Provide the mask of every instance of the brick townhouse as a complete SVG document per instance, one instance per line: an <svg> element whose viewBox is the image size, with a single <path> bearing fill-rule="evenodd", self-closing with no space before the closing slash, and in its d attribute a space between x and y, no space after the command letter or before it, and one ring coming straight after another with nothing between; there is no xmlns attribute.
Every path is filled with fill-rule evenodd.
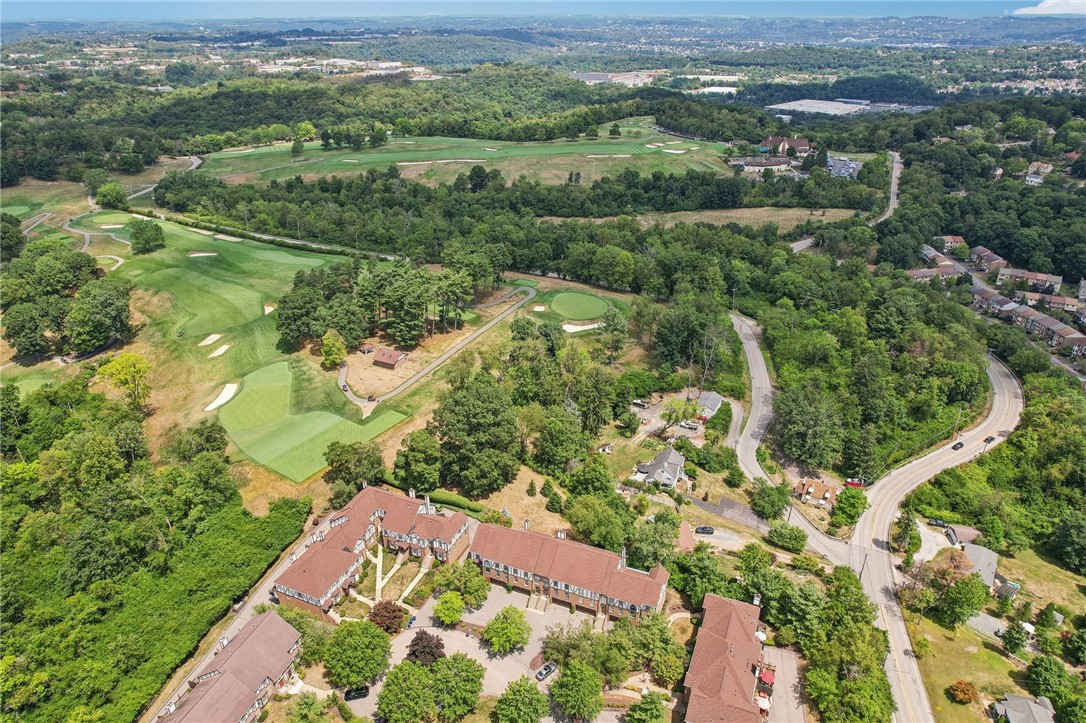
<svg viewBox="0 0 1086 723"><path fill-rule="evenodd" d="M511 586L546 598L549 604L556 601L589 611L614 617L636 616L663 609L669 574L661 564L646 572L627 567L625 556L562 538L554 537L526 529L509 529L495 524L482 524L477 529L469 550L469 558L478 563L486 577L493 583Z"/></svg>
<svg viewBox="0 0 1086 723"><path fill-rule="evenodd" d="M419 557L431 555L442 561L455 560L462 556L468 545L468 518L461 512L439 513L427 496L423 499L396 494L373 487L366 487L344 507L331 515L329 531L311 534L301 549L290 554L291 565L274 583L273 590L281 603L290 604L324 616L357 580L367 549L378 543L395 552L403 552Z"/></svg>

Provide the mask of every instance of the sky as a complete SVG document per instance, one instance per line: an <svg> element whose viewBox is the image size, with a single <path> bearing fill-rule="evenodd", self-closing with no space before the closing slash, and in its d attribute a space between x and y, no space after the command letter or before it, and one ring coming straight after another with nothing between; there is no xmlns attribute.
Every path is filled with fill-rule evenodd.
<svg viewBox="0 0 1086 723"><path fill-rule="evenodd" d="M492 0L403 0L396 2L321 0L306 2L283 2L276 0L189 1L181 0L4 0L0 14L3 21L34 20L162 20L195 21L207 19L282 18L350 18L424 16L554 16L573 15L682 16L836 17L927 16L967 17L1017 15L1086 15L1086 0L628 0L521 0L515 3Z"/></svg>

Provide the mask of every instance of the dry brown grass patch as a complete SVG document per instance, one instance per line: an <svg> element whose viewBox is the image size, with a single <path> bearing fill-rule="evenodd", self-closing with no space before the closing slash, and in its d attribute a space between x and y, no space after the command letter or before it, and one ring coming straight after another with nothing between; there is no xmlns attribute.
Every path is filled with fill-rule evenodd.
<svg viewBox="0 0 1086 723"><path fill-rule="evenodd" d="M313 500L313 509L318 512L324 508L330 497L329 487L320 476L315 476L301 484L296 484L276 474L269 469L249 461L241 461L232 465L231 474L238 483L243 506L254 516L266 516L271 501L282 498L296 498L307 496Z"/></svg>
<svg viewBox="0 0 1086 723"><path fill-rule="evenodd" d="M525 518L530 520L531 529L548 534L554 534L557 530L568 528L567 524L561 515L546 511L545 506L547 500L537 491L541 489L544 480L543 476L522 465L516 478L500 490L481 500L482 504L497 510L506 509L510 514L514 527L523 527ZM532 497L527 494L528 483L535 481L537 495Z"/></svg>

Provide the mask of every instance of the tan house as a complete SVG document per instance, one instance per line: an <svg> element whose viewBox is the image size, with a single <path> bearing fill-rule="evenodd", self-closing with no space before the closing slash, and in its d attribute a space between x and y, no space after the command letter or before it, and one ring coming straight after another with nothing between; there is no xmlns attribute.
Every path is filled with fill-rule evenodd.
<svg viewBox="0 0 1086 723"><path fill-rule="evenodd" d="M252 618L232 640L220 640L215 656L207 667L188 681L188 686L179 699L168 704L158 719L174 723L248 723L257 719L262 709L273 695L283 692L294 676L294 662L299 652L300 633L274 612L270 611Z"/></svg>
<svg viewBox="0 0 1086 723"><path fill-rule="evenodd" d="M274 582L273 591L280 602L296 606L324 617L332 606L356 583L368 549L379 541L387 549L424 558L430 555L441 561L455 560L462 556L468 545L468 518L461 512L439 513L427 496L421 500L372 487L367 487L330 518L330 530L310 535L300 550L290 553L291 566Z"/></svg>
<svg viewBox="0 0 1086 723"><path fill-rule="evenodd" d="M704 599L702 620L698 630L690 665L684 680L684 688L687 701L684 723L760 723L769 707L770 697L760 694L758 681L762 666L762 643L758 636L760 611L758 606L707 593Z"/></svg>
<svg viewBox="0 0 1086 723"><path fill-rule="evenodd" d="M797 483L794 489L794 496L804 503L824 508L832 508L836 501L839 490L834 486L821 480L811 479L805 479Z"/></svg>
<svg viewBox="0 0 1086 723"><path fill-rule="evenodd" d="M1031 291L1051 294L1058 291L1063 281L1062 276L1041 273L1018 269L1004 267L999 269L996 281L996 286L1001 287L1006 283L1023 281L1027 282Z"/></svg>
<svg viewBox="0 0 1086 723"><path fill-rule="evenodd" d="M493 583L511 586L545 598L548 605L557 601L601 615L613 617L633 617L663 609L669 573L661 564L646 572L628 567L625 556L559 537L554 537L526 529L511 529L492 524L480 524L468 552L469 558L479 564L485 576Z"/></svg>
<svg viewBox="0 0 1086 723"><path fill-rule="evenodd" d="M1003 258L983 246L970 247L970 261L978 267L981 271L986 272L1004 267L1008 264Z"/></svg>

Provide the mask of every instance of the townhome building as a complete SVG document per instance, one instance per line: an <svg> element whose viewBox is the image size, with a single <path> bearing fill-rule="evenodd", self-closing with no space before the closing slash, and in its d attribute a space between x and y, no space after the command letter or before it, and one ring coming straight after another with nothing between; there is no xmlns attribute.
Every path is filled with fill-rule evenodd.
<svg viewBox="0 0 1086 723"><path fill-rule="evenodd" d="M704 598L702 622L699 626L690 665L684 680L684 692L687 702L684 723L760 723L771 706L773 677L771 671L763 670L762 644L764 633L759 622L760 608L755 605L707 593Z"/></svg>
<svg viewBox="0 0 1086 723"><path fill-rule="evenodd" d="M525 529L511 529L492 524L479 524L467 556L479 565L485 577L496 584L514 587L539 598L547 605L557 602L609 617L638 617L643 614L663 610L669 573L663 566L657 565L648 572L627 566L625 551L620 554L582 544L562 537L554 537L530 530L525 522Z"/></svg>
<svg viewBox="0 0 1086 723"><path fill-rule="evenodd" d="M942 249L942 253L949 253L958 246L966 243L964 237L957 235L944 235L946 236L934 237L933 239L933 243Z"/></svg>
<svg viewBox="0 0 1086 723"><path fill-rule="evenodd" d="M1062 276L1041 273L1018 269L1004 267L999 269L995 286L1000 287L1009 282L1019 282L1024 281L1028 283L1030 291L1053 294L1058 291L1063 282Z"/></svg>
<svg viewBox="0 0 1086 723"><path fill-rule="evenodd" d="M328 531L314 533L289 557L291 564L273 585L273 591L281 603L293 605L325 617L330 609L357 581L368 549L378 543L391 551L424 558L431 555L442 562L459 559L468 546L468 517L461 512L439 512L427 496L420 500L411 494L405 496L368 486L330 518Z"/></svg>
<svg viewBox="0 0 1086 723"><path fill-rule="evenodd" d="M1043 301L1049 308L1071 312L1077 311L1083 305L1076 298L1042 293L1022 291L1015 291L1014 297L1029 306L1034 306Z"/></svg>
<svg viewBox="0 0 1086 723"><path fill-rule="evenodd" d="M970 247L970 262L977 266L982 272L986 272L1004 267L1008 264L1003 258L983 246Z"/></svg>
<svg viewBox="0 0 1086 723"><path fill-rule="evenodd" d="M159 719L171 723L250 723L258 718L262 709L273 695L284 692L295 674L294 663L300 651L300 633L274 612L270 611L251 618L233 639L221 639L210 664L189 680L180 698L167 704Z"/></svg>

